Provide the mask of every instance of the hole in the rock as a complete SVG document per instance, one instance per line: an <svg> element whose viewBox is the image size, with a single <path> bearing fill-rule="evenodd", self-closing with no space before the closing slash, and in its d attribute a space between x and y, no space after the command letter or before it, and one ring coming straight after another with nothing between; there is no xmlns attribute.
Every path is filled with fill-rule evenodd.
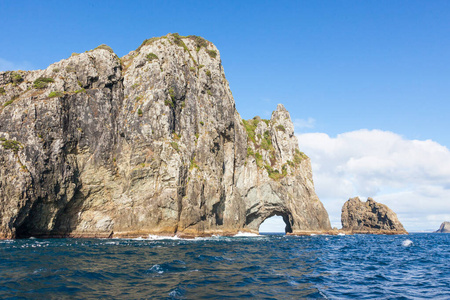
<svg viewBox="0 0 450 300"><path fill-rule="evenodd" d="M282 216L278 216L277 215L270 217L263 221L260 226L259 229L260 234L269 233L285 234L286 230L286 225L287 225L284 221Z"/></svg>

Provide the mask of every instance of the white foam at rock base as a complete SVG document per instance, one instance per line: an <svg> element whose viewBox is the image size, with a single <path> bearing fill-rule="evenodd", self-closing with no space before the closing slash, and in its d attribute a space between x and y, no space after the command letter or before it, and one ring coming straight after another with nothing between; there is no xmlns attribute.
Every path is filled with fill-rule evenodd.
<svg viewBox="0 0 450 300"><path fill-rule="evenodd" d="M236 235L233 236L236 237L258 237L259 235L254 233L244 232L239 231Z"/></svg>
<svg viewBox="0 0 450 300"><path fill-rule="evenodd" d="M150 235L150 233L147 239L150 240L180 240L180 238L179 237L175 235L176 236L166 236Z"/></svg>

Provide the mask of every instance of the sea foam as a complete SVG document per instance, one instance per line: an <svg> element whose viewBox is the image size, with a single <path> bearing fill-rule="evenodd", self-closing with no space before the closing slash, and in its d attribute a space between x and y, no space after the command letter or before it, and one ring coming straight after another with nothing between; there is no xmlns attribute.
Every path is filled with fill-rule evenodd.
<svg viewBox="0 0 450 300"><path fill-rule="evenodd" d="M404 240L402 243L402 246L407 247L412 246L413 244L413 242L411 240L407 239L408 240Z"/></svg>
<svg viewBox="0 0 450 300"><path fill-rule="evenodd" d="M148 238L148 240L180 240L181 238L175 235L176 236L163 236L153 235L149 235Z"/></svg>
<svg viewBox="0 0 450 300"><path fill-rule="evenodd" d="M240 232L240 231L235 235L233 236L236 237L258 237L259 235L254 233L244 232Z"/></svg>

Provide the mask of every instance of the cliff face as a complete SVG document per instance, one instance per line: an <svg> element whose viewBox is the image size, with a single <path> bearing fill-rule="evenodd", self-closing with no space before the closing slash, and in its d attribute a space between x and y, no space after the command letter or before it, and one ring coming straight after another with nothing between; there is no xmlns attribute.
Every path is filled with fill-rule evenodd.
<svg viewBox="0 0 450 300"><path fill-rule="evenodd" d="M359 197L355 197L348 200L344 205L342 209L341 221L342 223L342 230L351 232L352 233L386 234L408 234L398 219L396 214L384 204L378 203L371 198L370 198L365 202L360 201Z"/></svg>
<svg viewBox="0 0 450 300"><path fill-rule="evenodd" d="M170 35L148 40L120 60L107 45L50 65L47 69L34 71L0 72L0 238L12 238L34 236L113 237L128 237L161 234L187 236L236 233L240 231L257 232L260 224L271 215L282 215L287 225L286 230L297 234L330 229L328 215L314 191L309 158L299 151L289 114L281 104L269 120L253 119L245 122L239 116L221 64L220 54L213 44L199 37Z"/></svg>

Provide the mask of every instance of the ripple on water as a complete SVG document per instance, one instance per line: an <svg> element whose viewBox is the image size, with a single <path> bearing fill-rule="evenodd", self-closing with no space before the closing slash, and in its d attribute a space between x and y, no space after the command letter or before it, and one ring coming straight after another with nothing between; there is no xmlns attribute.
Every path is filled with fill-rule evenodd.
<svg viewBox="0 0 450 300"><path fill-rule="evenodd" d="M350 299L409 298L450 298L450 235L424 234L410 234L407 239L403 236L325 236L303 237L278 236L238 237L216 237L204 239L186 240L165 239L161 240L91 239L54 239L50 240L34 239L0 241L0 298L167 298L171 299L214 298L264 298L287 299L310 298Z"/></svg>

